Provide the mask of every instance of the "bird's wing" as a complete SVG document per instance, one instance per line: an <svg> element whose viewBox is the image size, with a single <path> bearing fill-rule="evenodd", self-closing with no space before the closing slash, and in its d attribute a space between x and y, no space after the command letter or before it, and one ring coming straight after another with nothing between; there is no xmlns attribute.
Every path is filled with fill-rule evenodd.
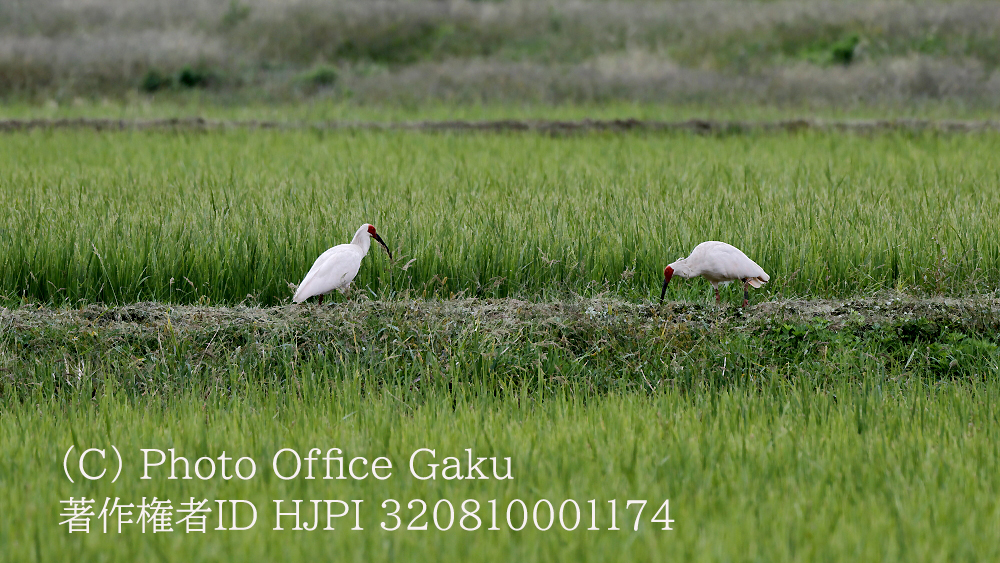
<svg viewBox="0 0 1000 563"><path fill-rule="evenodd" d="M324 294L336 289L342 288L352 281L360 269L362 255L356 246L349 244L342 244L329 249L319 256L297 289L292 302L301 302L313 296Z"/></svg>
<svg viewBox="0 0 1000 563"><path fill-rule="evenodd" d="M698 246L691 256L696 257L703 274L710 279L714 278L720 281L741 279L748 278L765 282L769 279L768 274L757 264L737 248L726 243L715 241L709 241Z"/></svg>

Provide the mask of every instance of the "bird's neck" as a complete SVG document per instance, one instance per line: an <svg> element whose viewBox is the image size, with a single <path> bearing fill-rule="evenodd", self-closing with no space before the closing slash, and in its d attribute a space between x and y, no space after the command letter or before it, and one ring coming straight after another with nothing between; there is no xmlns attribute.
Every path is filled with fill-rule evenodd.
<svg viewBox="0 0 1000 563"><path fill-rule="evenodd" d="M685 259L681 259L668 265L673 269L673 275L686 279L693 277L697 275L687 263Z"/></svg>
<svg viewBox="0 0 1000 563"><path fill-rule="evenodd" d="M371 238L366 229L359 229L356 233L351 243L351 244L359 246L364 256L368 253L371 245Z"/></svg>

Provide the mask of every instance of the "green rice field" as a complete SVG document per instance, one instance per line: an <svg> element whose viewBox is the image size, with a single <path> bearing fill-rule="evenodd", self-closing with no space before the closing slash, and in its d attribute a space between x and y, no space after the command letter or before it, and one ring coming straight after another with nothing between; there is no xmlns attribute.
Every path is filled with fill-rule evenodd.
<svg viewBox="0 0 1000 563"><path fill-rule="evenodd" d="M813 131L702 136L676 133L552 135L242 129L207 132L39 130L0 134L0 485L0 560L163 561L336 560L709 561L986 561L1000 557L1000 390L1000 236L1000 135L884 132L865 135ZM744 311L738 289L725 289L719 306L704 279L674 281L659 306L663 267L705 240L724 240L741 248L772 276ZM290 297L317 255L372 222L393 252L392 260L374 246L348 295L293 306ZM173 531L154 532L138 506L155 498L173 503ZM95 499L89 533L71 532L64 512L71 497ZM206 532L180 524L182 503L207 500ZM330 448L365 476L324 479ZM484 461L482 478L446 479L474 474L468 456L510 461L508 477ZM170 449L189 460L191 479L170 479ZM117 499L133 511L99 515ZM376 457L391 465L391 477L376 476ZM302 530L288 514L301 499Z"/></svg>
<svg viewBox="0 0 1000 563"><path fill-rule="evenodd" d="M659 287L662 268L704 240L724 240L741 248L775 278L761 297L845 297L887 289L937 295L989 294L1000 285L1000 242L993 221L1000 213L1000 193L996 188L1000 136L986 133L968 136L888 134L869 137L809 133L718 137L588 135L563 138L517 134L334 133L237 130L223 133L112 133L49 131L7 135L0 161L0 206L9 210L0 219L0 293L5 301L55 304L161 302L275 305L286 302L315 257L328 247L347 241L361 223L373 223L389 243L397 261L373 253L354 283L370 297L392 299L399 295L545 298L559 295L609 292L633 299L649 299ZM670 296L692 298L705 292L703 284L688 283Z"/></svg>

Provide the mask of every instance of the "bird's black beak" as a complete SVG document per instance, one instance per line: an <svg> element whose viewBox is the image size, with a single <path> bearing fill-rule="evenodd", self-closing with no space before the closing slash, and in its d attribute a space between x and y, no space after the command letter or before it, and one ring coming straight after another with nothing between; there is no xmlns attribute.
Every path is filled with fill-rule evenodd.
<svg viewBox="0 0 1000 563"><path fill-rule="evenodd" d="M392 257L391 253L386 244L382 239L377 233L376 233L372 235L375 240L382 245L391 260L393 258Z"/></svg>
<svg viewBox="0 0 1000 563"><path fill-rule="evenodd" d="M663 281L661 293L660 304L662 305L667 287L669 283L670 279L671 278L665 277L664 276L664 281Z"/></svg>

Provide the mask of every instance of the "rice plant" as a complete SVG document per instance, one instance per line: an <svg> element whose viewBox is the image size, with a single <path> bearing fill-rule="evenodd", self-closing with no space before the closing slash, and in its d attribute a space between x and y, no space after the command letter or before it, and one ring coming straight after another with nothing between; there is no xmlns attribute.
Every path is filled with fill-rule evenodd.
<svg viewBox="0 0 1000 563"><path fill-rule="evenodd" d="M1000 282L1000 243L992 224L1000 209L996 135L877 134L869 137L817 133L708 137L669 135L551 137L528 134L491 135L237 130L213 133L43 131L7 135L0 161L0 229L0 291L6 300L50 303L163 301L177 303L285 303L315 257L328 247L345 242L364 221L377 225L398 260L372 254L354 283L370 298L452 296L541 298L547 295L611 293L639 301L654 296L664 264L686 254L700 241L716 239L734 243L765 268L773 279L761 297L842 297L889 289L924 294L961 295L994 292ZM692 281L669 290L670 299L701 299L707 289Z"/></svg>

